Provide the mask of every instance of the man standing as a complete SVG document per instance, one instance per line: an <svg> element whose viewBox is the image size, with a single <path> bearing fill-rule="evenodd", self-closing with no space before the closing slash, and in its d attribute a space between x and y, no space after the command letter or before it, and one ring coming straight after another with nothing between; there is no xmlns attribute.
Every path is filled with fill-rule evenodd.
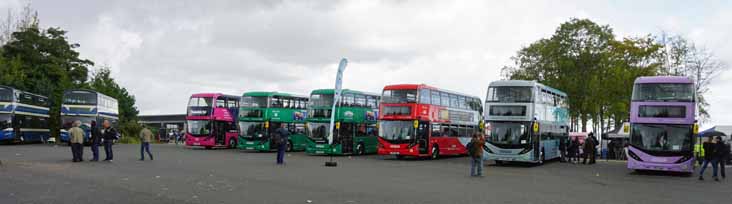
<svg viewBox="0 0 732 204"><path fill-rule="evenodd" d="M99 160L99 146L101 142L101 134L96 124L96 121L92 121L91 124L90 134L91 136L91 149L93 156L92 160L89 160L95 162Z"/></svg>
<svg viewBox="0 0 732 204"><path fill-rule="evenodd" d="M278 149L277 158L277 164L280 165L284 164L284 157L287 146L288 139L290 134L286 127L286 123L281 123L279 128L275 131L275 137L273 137L273 142L277 144Z"/></svg>
<svg viewBox="0 0 732 204"><path fill-rule="evenodd" d="M703 146L704 152L705 152L702 166L699 175L699 180L704 180L703 178L704 172L709 164L711 163L713 168L713 178L718 181L717 174L717 167L715 148L715 144L712 137L708 137L706 142L704 142L702 146Z"/></svg>
<svg viewBox="0 0 732 204"><path fill-rule="evenodd" d="M588 158L590 160L589 164L591 164L593 163L594 155L594 150L595 146L592 138L593 136L593 134L591 132L585 140L583 147L583 155L582 164L587 164L587 163Z"/></svg>
<svg viewBox="0 0 732 204"><path fill-rule="evenodd" d="M106 157L104 161L110 161L110 163L113 159L113 152L112 147L114 140L116 140L118 136L117 130L113 128L108 120L104 120L103 122L103 126L104 128L102 134L104 140L104 144L105 152Z"/></svg>
<svg viewBox="0 0 732 204"><path fill-rule="evenodd" d="M471 176L476 177L483 177L483 148L485 144L485 139L482 133L475 133L472 138L470 142L469 148L469 152L471 159L471 168L470 172Z"/></svg>
<svg viewBox="0 0 732 204"><path fill-rule="evenodd" d="M589 137L591 139L592 143L590 147L590 160L589 164L594 164L596 163L597 149L599 142L592 132L591 134L590 132Z"/></svg>
<svg viewBox="0 0 732 204"><path fill-rule="evenodd" d="M73 162L79 162L83 161L83 151L84 133L83 129L79 128L81 124L81 122L77 120L73 122L73 127L68 130L70 137L70 144L73 156Z"/></svg>
<svg viewBox="0 0 732 204"><path fill-rule="evenodd" d="M566 158L567 154L566 155L567 149L567 144L568 140L561 140L560 138L559 142L560 160L561 163L566 162Z"/></svg>
<svg viewBox="0 0 732 204"><path fill-rule="evenodd" d="M152 140L152 132L145 126L143 126L143 128L140 133L141 143L141 157L140 161L144 161L144 156L145 150L151 159L149 160L153 160L153 156L150 151L150 143Z"/></svg>
<svg viewBox="0 0 732 204"><path fill-rule="evenodd" d="M716 159L718 166L719 172L722 178L722 179L726 179L726 177L725 164L726 164L730 149L722 139L719 135L716 138L715 150L716 154Z"/></svg>

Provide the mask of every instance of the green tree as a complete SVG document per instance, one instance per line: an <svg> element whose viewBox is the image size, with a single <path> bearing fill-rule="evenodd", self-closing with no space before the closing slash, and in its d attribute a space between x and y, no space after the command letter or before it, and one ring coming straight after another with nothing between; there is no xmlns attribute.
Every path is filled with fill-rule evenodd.
<svg viewBox="0 0 732 204"><path fill-rule="evenodd" d="M650 36L639 38L627 38L621 41L616 40L612 30L608 25L599 25L587 19L571 19L561 25L550 38L541 39L518 51L516 56L512 57L514 64L503 68L502 75L507 79L534 80L559 89L565 91L569 96L568 102L572 119L572 129L577 130L579 125L583 131L587 131L587 121L592 121L594 127L601 129L605 127L604 122L612 120L615 124L627 119L631 92L634 79L639 76L655 75L655 69L659 66L660 46L656 44Z"/></svg>
<svg viewBox="0 0 732 204"><path fill-rule="evenodd" d="M51 103L50 114L50 122L53 135L57 135L60 126L59 117L61 100L63 91L70 88L81 87L86 81L89 69L94 63L89 60L80 58L78 52L74 49L79 48L78 44L68 42L65 35L66 31L56 28L51 28L44 30L39 29L37 24L12 33L12 39L2 46L2 50L0 54L8 66L3 66L8 72L0 73L0 83L16 87L28 91L48 96Z"/></svg>

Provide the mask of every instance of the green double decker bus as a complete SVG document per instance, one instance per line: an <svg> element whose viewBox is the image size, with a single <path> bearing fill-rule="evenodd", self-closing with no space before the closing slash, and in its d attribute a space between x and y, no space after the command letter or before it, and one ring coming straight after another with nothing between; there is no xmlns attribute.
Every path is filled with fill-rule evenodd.
<svg viewBox="0 0 732 204"><path fill-rule="evenodd" d="M333 142L330 144L327 139L330 126L331 113L335 90L331 89L320 89L311 92L308 109L307 128L308 137L307 144L306 153L313 155L341 155L350 154L359 155L376 153L378 142L377 138L378 134L377 124L378 112L378 106L380 98L379 94L375 94L345 89L342 92L342 101L336 106L335 113L335 122Z"/></svg>
<svg viewBox="0 0 732 204"><path fill-rule="evenodd" d="M271 134L284 122L291 133L287 146L287 151L300 151L305 150L307 137L305 126L305 121L307 117L307 112L308 98L305 96L300 96L292 94L276 92L247 92L243 94L240 102L239 121L240 134L237 147L242 150L270 151L277 148L271 144Z"/></svg>

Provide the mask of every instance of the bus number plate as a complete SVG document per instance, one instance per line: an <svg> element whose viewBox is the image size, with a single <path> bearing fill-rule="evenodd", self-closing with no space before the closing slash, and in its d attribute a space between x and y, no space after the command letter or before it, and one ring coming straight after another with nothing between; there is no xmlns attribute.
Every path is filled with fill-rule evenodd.
<svg viewBox="0 0 732 204"><path fill-rule="evenodd" d="M390 145L390 148L400 148L400 146L398 145Z"/></svg>
<svg viewBox="0 0 732 204"><path fill-rule="evenodd" d="M314 153L319 154L324 154L324 151L317 151Z"/></svg>
<svg viewBox="0 0 732 204"><path fill-rule="evenodd" d="M397 152L390 152L391 155L398 155L401 153Z"/></svg>
<svg viewBox="0 0 732 204"><path fill-rule="evenodd" d="M197 143L192 143L195 145L200 145L200 143L196 142Z"/></svg>
<svg viewBox="0 0 732 204"><path fill-rule="evenodd" d="M245 143L249 145L254 144L254 142L247 142Z"/></svg>
<svg viewBox="0 0 732 204"><path fill-rule="evenodd" d="M324 148L324 145L317 145L314 147L319 148Z"/></svg>

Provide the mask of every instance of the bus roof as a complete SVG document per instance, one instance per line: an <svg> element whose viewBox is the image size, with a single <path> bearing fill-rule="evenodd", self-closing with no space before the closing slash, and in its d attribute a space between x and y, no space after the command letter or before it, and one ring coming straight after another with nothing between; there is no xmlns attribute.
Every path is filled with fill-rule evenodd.
<svg viewBox="0 0 732 204"><path fill-rule="evenodd" d="M357 94L370 95L380 97L380 94L368 92L354 90L348 89L342 89L342 93L352 93ZM313 94L335 94L334 89L316 89L311 92L311 96Z"/></svg>
<svg viewBox="0 0 732 204"><path fill-rule="evenodd" d="M0 88L5 88L15 92L19 92L31 95L40 97L48 99L47 98L49 97L42 95L26 91L20 90L10 86L0 85Z"/></svg>
<svg viewBox="0 0 732 204"><path fill-rule="evenodd" d="M490 82L489 87L514 86L512 87L528 87L539 86L543 88L551 91L555 93L566 97L567 95L565 92L543 84L536 81L520 80L500 80L498 81Z"/></svg>
<svg viewBox="0 0 732 204"><path fill-rule="evenodd" d="M224 96L234 98L240 98L240 96L230 95L228 95L220 93L195 93L197 94L192 94L191 97L202 97L207 98L211 97L211 98L220 96Z"/></svg>
<svg viewBox="0 0 732 204"><path fill-rule="evenodd" d="M267 92L269 91L249 91L251 92L245 92L242 96L264 97L281 96L286 96L290 97L303 98L307 99L308 97L303 95L286 93L273 91Z"/></svg>
<svg viewBox="0 0 732 204"><path fill-rule="evenodd" d="M112 99L116 100L115 98L111 97L97 91L89 89L69 89L64 91L64 94L69 92L78 91L84 91L93 93L97 95L97 96L101 96Z"/></svg>
<svg viewBox="0 0 732 204"><path fill-rule="evenodd" d="M453 91L434 87L424 84L394 84L392 85L388 85L384 87L384 90L403 90L410 89L408 90L415 89L413 90L420 89L427 89L436 90L448 93L465 96L480 99L480 97L475 96L457 92Z"/></svg>
<svg viewBox="0 0 732 204"><path fill-rule="evenodd" d="M692 79L688 77L682 76L648 76L646 77L639 77L635 80L634 84L655 83L686 83L690 84L694 83Z"/></svg>

